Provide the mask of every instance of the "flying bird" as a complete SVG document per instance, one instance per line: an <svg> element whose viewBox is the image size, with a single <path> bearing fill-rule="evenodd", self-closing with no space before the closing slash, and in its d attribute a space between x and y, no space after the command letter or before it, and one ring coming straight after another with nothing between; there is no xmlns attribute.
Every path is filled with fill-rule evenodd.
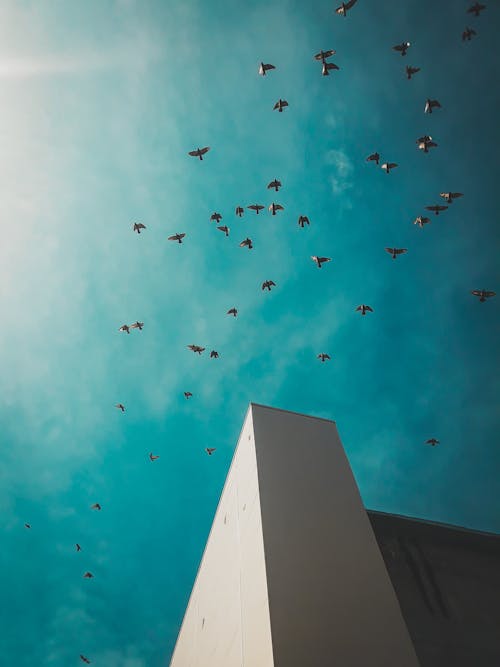
<svg viewBox="0 0 500 667"><path fill-rule="evenodd" d="M198 148L195 150L189 152L188 154L191 156L199 157L200 161L204 160L203 159L203 155L207 153L210 149L210 147L206 147L202 148Z"/></svg>
<svg viewBox="0 0 500 667"><path fill-rule="evenodd" d="M475 16L478 17L482 11L486 8L486 6L481 4L477 2L469 8L467 9L467 13L474 13Z"/></svg>
<svg viewBox="0 0 500 667"><path fill-rule="evenodd" d="M385 163L379 166L383 169L385 170L388 175L390 171L390 170L395 168L399 166L398 165L397 163Z"/></svg>
<svg viewBox="0 0 500 667"><path fill-rule="evenodd" d="M142 331L144 324L143 322L136 321L136 322L131 325L130 324L130 329L138 329Z"/></svg>
<svg viewBox="0 0 500 667"><path fill-rule="evenodd" d="M133 226L133 231L138 233L139 234L141 233L140 229L146 229L146 226L142 223L134 223Z"/></svg>
<svg viewBox="0 0 500 667"><path fill-rule="evenodd" d="M198 353L200 356L205 349L206 348L202 347L196 345L192 344L187 346L188 348L189 349L196 353Z"/></svg>
<svg viewBox="0 0 500 667"><path fill-rule="evenodd" d="M230 229L230 228L225 225L224 226L220 226L216 228L224 233L227 238L228 237Z"/></svg>
<svg viewBox="0 0 500 667"><path fill-rule="evenodd" d="M317 355L317 358L321 360L322 364L323 363L327 360L329 360L332 358L326 353L321 353Z"/></svg>
<svg viewBox="0 0 500 667"><path fill-rule="evenodd" d="M282 185L282 184L279 180L275 179L274 180L270 182L267 186L267 189L273 189L273 187L276 191L277 192Z"/></svg>
<svg viewBox="0 0 500 667"><path fill-rule="evenodd" d="M180 244L184 242L182 240L186 235L186 233L177 233L173 235L168 237L168 240L171 241L176 241Z"/></svg>
<svg viewBox="0 0 500 667"><path fill-rule="evenodd" d="M357 311L355 312L360 311L362 316L365 316L367 312L373 312L373 310L369 305L361 304L354 310Z"/></svg>
<svg viewBox="0 0 500 667"><path fill-rule="evenodd" d="M100 504L98 503L94 503L91 507L91 509L100 511L102 508Z"/></svg>
<svg viewBox="0 0 500 667"><path fill-rule="evenodd" d="M183 392L186 399L188 399L194 395L189 391L185 391Z"/></svg>
<svg viewBox="0 0 500 667"><path fill-rule="evenodd" d="M249 250L253 248L253 244L251 239L247 237L247 238L242 241L239 245L241 247L248 247Z"/></svg>
<svg viewBox="0 0 500 667"><path fill-rule="evenodd" d="M426 441L426 444L431 444L429 445L434 446L438 444L439 444L439 440L438 440L435 438L431 438Z"/></svg>
<svg viewBox="0 0 500 667"><path fill-rule="evenodd" d="M268 209L272 214L274 216L278 210L284 210L284 207L281 205L273 202L273 203L269 205Z"/></svg>
<svg viewBox="0 0 500 667"><path fill-rule="evenodd" d="M266 290L271 291L271 287L277 285L271 280L267 280L262 283L262 290L268 289Z"/></svg>
<svg viewBox="0 0 500 667"><path fill-rule="evenodd" d="M374 161L378 167L379 164L380 156L380 155L378 152L377 152L370 154L366 159L366 161Z"/></svg>
<svg viewBox="0 0 500 667"><path fill-rule="evenodd" d="M336 51L332 49L325 51L322 50L318 53L314 55L314 59L320 61L324 63L326 59L332 56L336 53Z"/></svg>
<svg viewBox="0 0 500 667"><path fill-rule="evenodd" d="M423 150L425 154L429 152L429 148L437 147L438 146L437 142L436 144L429 135L425 135L416 140L417 145L419 150Z"/></svg>
<svg viewBox="0 0 500 667"><path fill-rule="evenodd" d="M298 225L302 228L304 228L305 224L310 225L310 222L308 217L306 216L300 215L298 219Z"/></svg>
<svg viewBox="0 0 500 667"><path fill-rule="evenodd" d="M222 218L222 216L220 213L216 212L215 212L211 215L210 219L211 221L215 221L218 224Z"/></svg>
<svg viewBox="0 0 500 667"><path fill-rule="evenodd" d="M357 0L348 0L348 2L342 2L342 4L337 8L336 8L335 12L339 15L346 17L347 13L347 11L351 9L353 7Z"/></svg>
<svg viewBox="0 0 500 667"><path fill-rule="evenodd" d="M433 108L441 108L441 103L437 100L433 100L429 98L427 98L424 109L424 113L432 113Z"/></svg>
<svg viewBox="0 0 500 667"><path fill-rule="evenodd" d="M476 31L472 29L467 27L463 32L462 35L462 41L470 41L472 37L477 35Z"/></svg>
<svg viewBox="0 0 500 667"><path fill-rule="evenodd" d="M403 42L400 44L396 45L392 47L394 51L400 52L402 56L405 56L409 47L410 47L410 42Z"/></svg>
<svg viewBox="0 0 500 667"><path fill-rule="evenodd" d="M312 261L313 261L317 264L318 268L321 268L321 266L323 263L331 261L331 258L325 257L311 256Z"/></svg>
<svg viewBox="0 0 500 667"><path fill-rule="evenodd" d="M125 406L121 403L119 403L114 406L122 411L122 413L125 412Z"/></svg>
<svg viewBox="0 0 500 667"><path fill-rule="evenodd" d="M205 448L206 453L210 456L216 451L216 448L214 447L207 447L209 448Z"/></svg>
<svg viewBox="0 0 500 667"><path fill-rule="evenodd" d="M238 312L236 308L234 307L232 307L232 308L228 310L226 314L229 315L233 315L233 317L236 317Z"/></svg>
<svg viewBox="0 0 500 667"><path fill-rule="evenodd" d="M81 654L79 656L82 661L87 664L91 664L91 661L85 656Z"/></svg>
<svg viewBox="0 0 500 667"><path fill-rule="evenodd" d="M391 254L393 259L396 259L396 256L407 252L407 248L394 248L386 247L385 250L390 254Z"/></svg>
<svg viewBox="0 0 500 667"><path fill-rule="evenodd" d="M90 571L89 573L88 571L84 573L83 578L89 578L87 579L94 578L94 576Z"/></svg>
<svg viewBox="0 0 500 667"><path fill-rule="evenodd" d="M419 72L421 68L418 67L406 66L406 72L408 80L410 80L414 74L415 74Z"/></svg>
<svg viewBox="0 0 500 667"><path fill-rule="evenodd" d="M282 100L281 97L275 104L273 108L273 110L276 110L277 109L280 113L283 112L284 107L290 106L286 100Z"/></svg>
<svg viewBox="0 0 500 667"><path fill-rule="evenodd" d="M438 205L433 205L429 206L425 206L426 210L432 211L436 214L434 215L439 215L440 212L445 210L449 207L448 206Z"/></svg>
<svg viewBox="0 0 500 667"><path fill-rule="evenodd" d="M77 543L75 545L77 553L78 552L82 550L80 545Z"/></svg>
<svg viewBox="0 0 500 667"><path fill-rule="evenodd" d="M127 332L127 334L130 334L130 329L128 325L126 323L119 328L120 333L121 332Z"/></svg>
<svg viewBox="0 0 500 667"><path fill-rule="evenodd" d="M415 219L414 224L415 224L422 228L425 226L423 225L430 223L430 219L427 217L421 216L419 216Z"/></svg>
<svg viewBox="0 0 500 667"><path fill-rule="evenodd" d="M158 459L159 457L159 455L155 455L151 453L149 453L149 459L152 461L154 461Z"/></svg>
<svg viewBox="0 0 500 667"><path fill-rule="evenodd" d="M27 523L24 524L25 528L30 529L31 529L31 524Z"/></svg>
<svg viewBox="0 0 500 667"><path fill-rule="evenodd" d="M482 289L480 290L475 290L471 291L471 294L478 297L480 302L485 302L487 298L495 297L496 293L494 291L490 291Z"/></svg>
<svg viewBox="0 0 500 667"><path fill-rule="evenodd" d="M236 216L241 217L242 217L244 213L244 209L240 206L237 206L235 210L235 212Z"/></svg>
<svg viewBox="0 0 500 667"><path fill-rule="evenodd" d="M260 64L259 70L259 74L263 76L266 76L266 72L273 69L277 69L274 65L270 64L266 64L262 62Z"/></svg>
<svg viewBox="0 0 500 667"><path fill-rule="evenodd" d="M330 70L337 70L341 69L334 63L327 62L323 62L322 69L322 76L329 76L330 72Z"/></svg>
<svg viewBox="0 0 500 667"><path fill-rule="evenodd" d="M210 353L210 358L219 358L219 353L217 351L213 350Z"/></svg>
<svg viewBox="0 0 500 667"><path fill-rule="evenodd" d="M248 209L251 209L255 211L258 216L259 212L259 211L265 208L263 205L254 204L252 205L247 206Z"/></svg>
<svg viewBox="0 0 500 667"><path fill-rule="evenodd" d="M439 195L448 203L446 204L451 204L455 198L458 198L463 196L463 194L459 192L443 192Z"/></svg>

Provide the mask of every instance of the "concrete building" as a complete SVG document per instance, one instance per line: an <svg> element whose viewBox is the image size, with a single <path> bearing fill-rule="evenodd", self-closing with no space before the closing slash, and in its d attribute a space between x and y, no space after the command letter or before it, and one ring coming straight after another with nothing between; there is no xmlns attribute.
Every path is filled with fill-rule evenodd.
<svg viewBox="0 0 500 667"><path fill-rule="evenodd" d="M500 541L497 537L366 511L333 422L252 404L249 408L215 516L171 661L171 667L442 667L446 665L492 667L500 665L500 647L497 636L500 625Z"/></svg>

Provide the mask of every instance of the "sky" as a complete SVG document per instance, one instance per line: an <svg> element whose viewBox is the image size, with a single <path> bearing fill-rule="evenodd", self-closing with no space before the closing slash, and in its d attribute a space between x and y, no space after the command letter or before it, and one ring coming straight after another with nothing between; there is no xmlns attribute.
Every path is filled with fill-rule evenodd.
<svg viewBox="0 0 500 667"><path fill-rule="evenodd" d="M0 7L0 194L1 207L0 460L0 654L7 665L57 667L81 664L80 653L98 667L161 667L168 663L249 401L335 420L367 508L500 533L498 373L499 297L480 303L469 291L482 288L499 291L498 121L500 64L496 51L500 7L491 1L479 19L466 14L467 2L407 0L391 4L360 0L345 19L335 15L331 1L267 0L112 1L5 0ZM422 230L411 223L447 190L465 194ZM235 217L236 205L282 203L285 211ZM332 47L340 70L325 78L313 54ZM400 165L388 175L364 158L375 151ZM439 146L424 155L414 141L429 133ZM209 218L216 210L231 229L227 239ZM426 98L437 98L443 107L430 115L423 112ZM212 147L202 162L186 154L199 146ZM406 39L412 44L405 58L390 48ZM144 330L120 333L119 326L144 321ZM384 250L385 246L409 248L394 261ZM467 24L479 33L470 43L460 39ZM263 78L257 74L261 60L277 66ZM319 270L311 260L312 254L333 258ZM422 68L409 82L404 74L407 63ZM199 357L185 347L193 342L208 349ZM276 177L284 184L278 194L265 188ZM187 233L182 245L166 241L175 232ZM279 97L290 103L282 114L272 110ZM374 311L363 318L354 308L368 303ZM277 283L270 293L260 290L267 278ZM296 225L300 214L310 217L309 228ZM131 228L139 221L147 226L139 236ZM323 365L315 356L323 351L332 357ZM238 246L249 235L255 249ZM441 441L436 448L424 444L431 436ZM238 318L225 315L235 305Z"/></svg>

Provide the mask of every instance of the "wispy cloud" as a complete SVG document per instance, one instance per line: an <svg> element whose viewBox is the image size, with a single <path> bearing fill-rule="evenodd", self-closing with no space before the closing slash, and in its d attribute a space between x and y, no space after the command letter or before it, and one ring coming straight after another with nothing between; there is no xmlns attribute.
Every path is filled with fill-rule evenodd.
<svg viewBox="0 0 500 667"><path fill-rule="evenodd" d="M325 156L325 162L329 167L333 167L334 171L330 174L329 178L332 190L335 195L339 195L344 193L353 187L353 182L351 178L354 168L352 162L347 153L340 149L330 149Z"/></svg>

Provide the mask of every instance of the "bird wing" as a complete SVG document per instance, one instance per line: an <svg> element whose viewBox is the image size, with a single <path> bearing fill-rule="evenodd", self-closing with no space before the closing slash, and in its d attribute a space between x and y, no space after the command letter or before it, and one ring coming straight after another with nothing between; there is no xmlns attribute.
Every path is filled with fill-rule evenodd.
<svg viewBox="0 0 500 667"><path fill-rule="evenodd" d="M385 249L388 253L392 254L394 253L394 249L389 247L386 247Z"/></svg>
<svg viewBox="0 0 500 667"><path fill-rule="evenodd" d="M280 104L279 102L276 102L273 108L273 110L275 110L279 108Z"/></svg>
<svg viewBox="0 0 500 667"><path fill-rule="evenodd" d="M393 251L397 254L403 254L407 252L407 249L405 248L398 248Z"/></svg>
<svg viewBox="0 0 500 667"><path fill-rule="evenodd" d="M282 100L281 102L281 106L283 107L285 106L289 106L288 102L286 100Z"/></svg>
<svg viewBox="0 0 500 667"><path fill-rule="evenodd" d="M369 306L365 306L365 310L372 312L373 312L373 309Z"/></svg>
<svg viewBox="0 0 500 667"><path fill-rule="evenodd" d="M282 205L278 204L276 204L275 207L276 210L284 210L284 207Z"/></svg>
<svg viewBox="0 0 500 667"><path fill-rule="evenodd" d="M457 192L452 192L454 193L450 193L452 198L458 198L463 196L463 193Z"/></svg>
<svg viewBox="0 0 500 667"><path fill-rule="evenodd" d="M487 297L492 297L496 295L497 294L493 291L484 291L484 295Z"/></svg>

